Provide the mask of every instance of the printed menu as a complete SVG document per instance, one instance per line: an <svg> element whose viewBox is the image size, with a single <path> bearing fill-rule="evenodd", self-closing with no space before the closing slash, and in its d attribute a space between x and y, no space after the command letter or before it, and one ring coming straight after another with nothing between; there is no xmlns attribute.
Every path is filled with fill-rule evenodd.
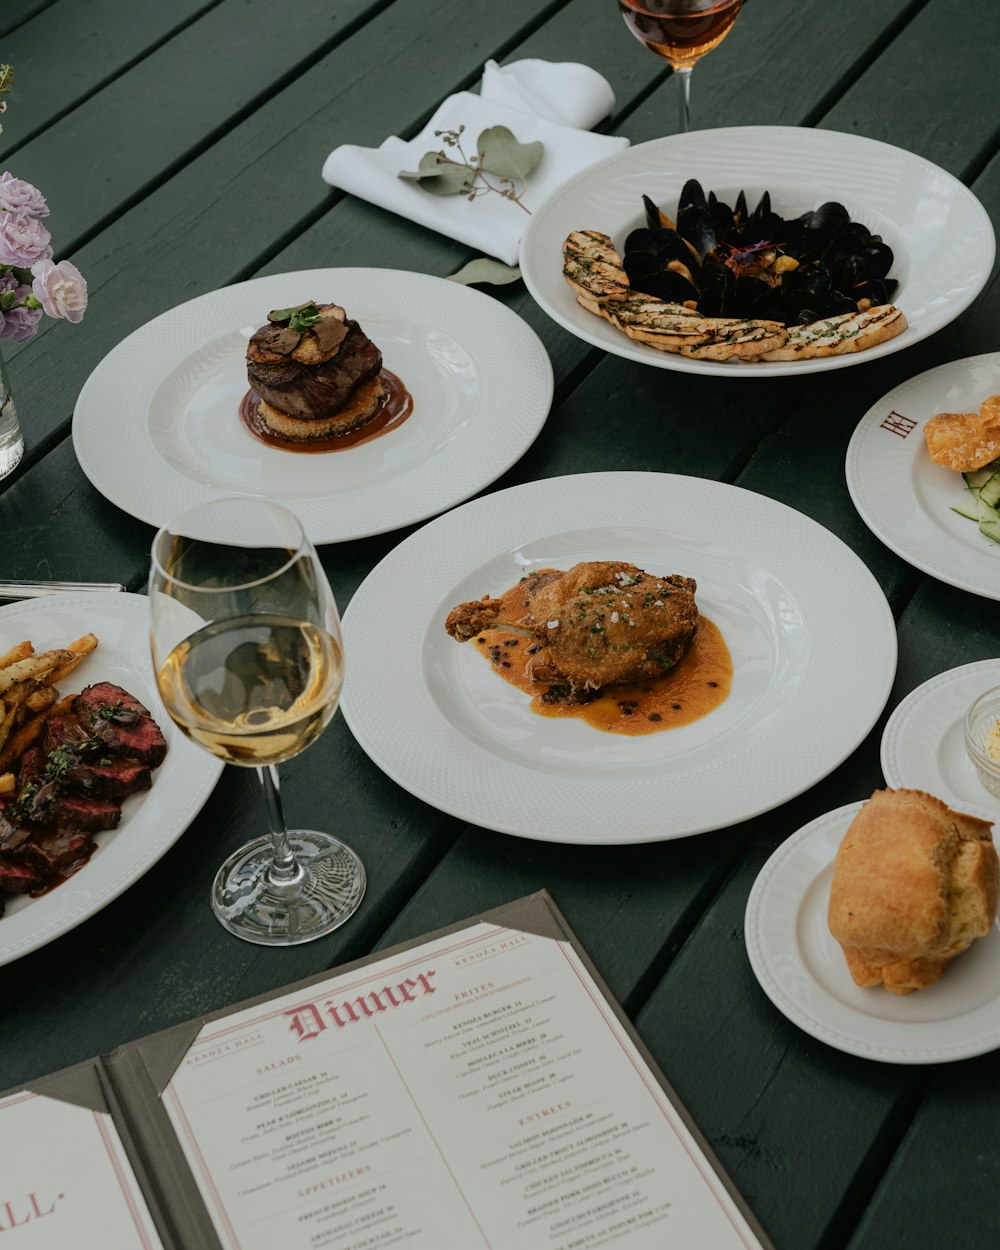
<svg viewBox="0 0 1000 1250"><path fill-rule="evenodd" d="M697 1245L708 1250L748 1250L769 1245L599 980L547 894L542 893L448 930L238 1008L138 1041L95 1064L106 1107L64 1106L49 1092L0 1099L0 1126L9 1113L38 1118L25 1139L58 1138L59 1151L28 1161L9 1131L0 1133L4 1182L17 1159L16 1192L8 1205L42 1233L17 1241L18 1250L66 1246L66 1227L74 1228L73 1247L233 1250L478 1250L659 1250L666 1245ZM77 1156L87 1158L88 1212L56 1232L58 1205Z"/></svg>

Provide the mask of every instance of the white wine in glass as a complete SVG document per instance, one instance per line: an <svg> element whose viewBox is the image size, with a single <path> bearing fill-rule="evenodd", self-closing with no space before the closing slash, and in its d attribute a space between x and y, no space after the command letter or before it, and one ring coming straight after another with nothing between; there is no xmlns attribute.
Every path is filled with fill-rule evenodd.
<svg viewBox="0 0 1000 1250"><path fill-rule="evenodd" d="M665 59L672 67L679 80L680 102L680 130L685 133L690 127L690 77L695 62L712 50L725 38L739 14L743 0L618 0L621 13L631 33L649 49Z"/></svg>
<svg viewBox="0 0 1000 1250"><path fill-rule="evenodd" d="M294 515L264 500L237 498L206 503L184 513L156 534L150 580L151 644L159 691L169 714L187 736L228 763L257 769L268 811L271 832L234 852L218 872L211 895L214 913L229 931L251 942L286 946L314 939L341 925L357 908L365 889L365 870L352 850L332 835L314 830L286 829L275 766L305 750L320 734L336 710L343 678L343 651L336 605L320 561Z"/></svg>

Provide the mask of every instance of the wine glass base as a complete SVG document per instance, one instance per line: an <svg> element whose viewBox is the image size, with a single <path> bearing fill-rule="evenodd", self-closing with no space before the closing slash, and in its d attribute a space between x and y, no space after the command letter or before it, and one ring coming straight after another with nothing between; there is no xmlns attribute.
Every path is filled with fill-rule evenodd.
<svg viewBox="0 0 1000 1250"><path fill-rule="evenodd" d="M212 887L212 908L217 918L229 932L246 941L262 945L283 946L309 942L334 931L355 913L365 893L366 874L358 855L332 835L312 830L290 830L288 835L295 860L301 865L302 873L289 884L273 884L266 879L272 859L272 839L268 836L253 840L232 854L219 870Z"/></svg>

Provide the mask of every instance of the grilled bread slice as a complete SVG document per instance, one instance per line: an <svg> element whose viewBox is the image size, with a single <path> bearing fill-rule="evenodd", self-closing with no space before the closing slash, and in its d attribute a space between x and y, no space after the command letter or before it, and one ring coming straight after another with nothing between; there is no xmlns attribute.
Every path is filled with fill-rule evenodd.
<svg viewBox="0 0 1000 1250"><path fill-rule="evenodd" d="M763 355L761 359L769 361L785 361L817 358L859 352L895 337L906 328L907 323L904 313L889 303L864 312L850 313L824 319L807 325L791 327L787 343Z"/></svg>
<svg viewBox="0 0 1000 1250"><path fill-rule="evenodd" d="M605 315L631 338L661 350L672 351L695 358L726 360L734 357L751 359L782 344L788 337L786 328L779 323L759 320L703 317L681 305L663 303L652 298L618 301L606 306Z"/></svg>
<svg viewBox="0 0 1000 1250"><path fill-rule="evenodd" d="M605 301L623 299L631 294L629 281L621 260L610 237L597 231L573 231L565 241L563 247L564 264L563 273L567 281L576 294L580 303L589 311L601 314L601 307Z"/></svg>

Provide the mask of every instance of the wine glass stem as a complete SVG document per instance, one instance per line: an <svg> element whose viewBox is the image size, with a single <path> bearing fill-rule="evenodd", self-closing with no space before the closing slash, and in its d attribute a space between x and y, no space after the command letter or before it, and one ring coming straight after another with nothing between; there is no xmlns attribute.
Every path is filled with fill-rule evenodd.
<svg viewBox="0 0 1000 1250"><path fill-rule="evenodd" d="M278 773L276 765L265 765L256 768L264 796L272 839L272 861L268 869L268 880L271 885L290 885L302 879L304 872L293 855L281 803Z"/></svg>
<svg viewBox="0 0 1000 1250"><path fill-rule="evenodd" d="M675 68L674 72L678 80L679 102L679 131L684 134L690 130L690 85L693 66Z"/></svg>

